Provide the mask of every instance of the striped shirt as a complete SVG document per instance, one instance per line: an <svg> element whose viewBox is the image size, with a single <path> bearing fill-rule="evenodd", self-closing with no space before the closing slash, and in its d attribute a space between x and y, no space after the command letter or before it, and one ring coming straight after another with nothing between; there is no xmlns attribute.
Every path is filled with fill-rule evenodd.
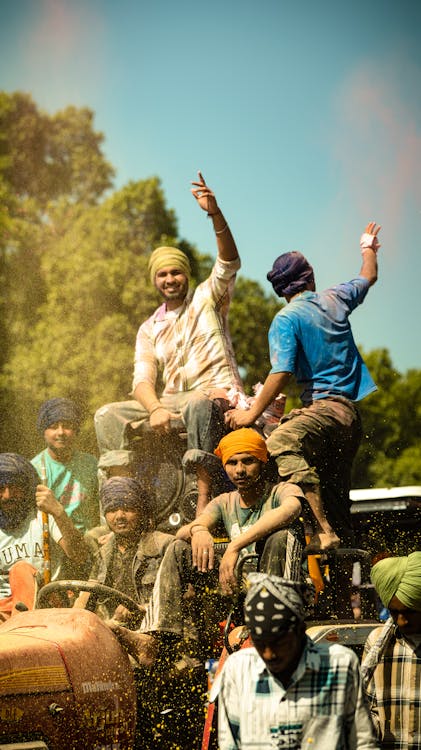
<svg viewBox="0 0 421 750"><path fill-rule="evenodd" d="M380 660L366 689L373 721L378 733L382 749L387 750L419 750L421 746L421 643L417 648L405 639L399 636L399 631L392 637ZM380 628L370 633L365 646L365 655L379 636Z"/></svg>
<svg viewBox="0 0 421 750"><path fill-rule="evenodd" d="M220 750L263 750L308 748L312 750L371 750L379 748L374 735L362 689L358 658L352 650L337 644L316 644L307 636L304 652L287 689L267 669L264 662L254 648L246 648L230 655L212 688L211 701L218 697L218 737Z"/></svg>
<svg viewBox="0 0 421 750"><path fill-rule="evenodd" d="M163 372L164 394L176 393L198 389L207 395L216 388L243 390L232 347L227 318L237 270L240 266L240 260L224 261L218 257L208 279L199 285L194 292L190 291L180 308L174 311L167 311L165 303L158 308L150 318L140 326L136 340L133 391L141 381L155 386L159 370Z"/></svg>

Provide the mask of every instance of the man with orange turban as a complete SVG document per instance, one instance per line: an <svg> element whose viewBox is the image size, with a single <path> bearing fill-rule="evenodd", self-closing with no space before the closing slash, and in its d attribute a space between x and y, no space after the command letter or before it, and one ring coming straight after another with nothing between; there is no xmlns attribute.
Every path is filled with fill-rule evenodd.
<svg viewBox="0 0 421 750"><path fill-rule="evenodd" d="M304 533L299 519L303 494L299 486L286 482L275 485L268 476L267 466L269 457L264 439L252 428L244 428L228 434L221 439L215 453L221 460L228 478L235 488L212 499L201 514L193 521L179 529L173 542L168 546L158 572L153 591L139 633L130 632L118 625L112 625L114 631L133 656L142 664L146 652L148 665L152 643L158 644L163 633L177 639L182 639L184 625L183 598L190 584L194 587L196 600L201 602L198 615L202 616L203 604L209 608L212 601L212 615L215 625L226 616L231 604L230 597L240 589L236 574L237 562L247 554L256 552L259 557L259 569L294 580L300 580L302 575L301 558L304 542ZM221 557L215 550L213 533L222 526L230 540ZM203 623L194 622L202 635L205 629Z"/></svg>
<svg viewBox="0 0 421 750"><path fill-rule="evenodd" d="M240 260L234 239L213 193L199 171L199 180L193 183L192 192L199 205L211 218L217 242L218 254L210 276L193 290L189 290L191 270L188 256L176 247L160 246L150 255L149 268L150 279L163 300L163 304L141 325L137 334L132 391L133 400L104 405L95 414L95 425L100 456L99 468L109 475L129 473L133 457L130 440L147 418L156 434L166 435L171 430L171 420L182 419L187 431L187 448L212 453L218 441L227 431L221 404L228 406L228 391L244 392L234 355L228 325L228 313L237 272L240 267ZM210 477L200 463L196 468L198 476L198 512L205 507L210 495ZM159 393L157 384L158 372L162 372L163 392Z"/></svg>

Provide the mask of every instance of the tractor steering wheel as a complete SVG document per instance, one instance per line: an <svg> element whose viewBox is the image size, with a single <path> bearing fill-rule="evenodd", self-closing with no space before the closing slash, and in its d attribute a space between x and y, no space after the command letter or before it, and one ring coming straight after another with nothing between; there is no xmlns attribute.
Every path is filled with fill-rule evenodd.
<svg viewBox="0 0 421 750"><path fill-rule="evenodd" d="M107 605L110 601L115 601L116 606L120 604L134 614L144 614L144 609L140 604L130 597L117 589L110 587L94 581L66 580L59 580L50 583L41 588L37 595L36 608L48 608L50 597L54 594L61 594L71 592L77 595L82 592L86 592L90 594L89 600L85 608L91 611L95 611L98 598L102 596L107 598Z"/></svg>

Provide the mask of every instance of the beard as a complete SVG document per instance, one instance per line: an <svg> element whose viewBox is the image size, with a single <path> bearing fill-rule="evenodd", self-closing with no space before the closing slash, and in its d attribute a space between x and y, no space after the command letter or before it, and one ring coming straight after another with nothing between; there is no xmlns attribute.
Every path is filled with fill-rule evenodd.
<svg viewBox="0 0 421 750"><path fill-rule="evenodd" d="M6 532L17 528L24 520L28 513L28 508L24 506L19 505L12 511L5 512L4 510L0 510L0 529Z"/></svg>

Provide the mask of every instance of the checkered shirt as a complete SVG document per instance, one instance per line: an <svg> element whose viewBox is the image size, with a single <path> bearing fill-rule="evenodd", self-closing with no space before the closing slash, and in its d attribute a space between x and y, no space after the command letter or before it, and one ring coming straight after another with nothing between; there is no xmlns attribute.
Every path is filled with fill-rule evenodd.
<svg viewBox="0 0 421 750"><path fill-rule="evenodd" d="M267 669L264 662L254 648L243 649L229 656L219 678L214 683L211 700L218 696L219 750L268 750L279 749L298 750L305 747L314 750L372 750L378 748L362 691L358 659L353 651L337 644L316 644L307 637L304 651L287 689Z"/></svg>
<svg viewBox="0 0 421 750"><path fill-rule="evenodd" d="M376 727L381 744L382 750L419 750L421 746L421 644L416 648L405 639L399 636L399 631L392 637L366 688L373 721ZM370 633L365 646L366 654L379 636L380 630L376 629Z"/></svg>

